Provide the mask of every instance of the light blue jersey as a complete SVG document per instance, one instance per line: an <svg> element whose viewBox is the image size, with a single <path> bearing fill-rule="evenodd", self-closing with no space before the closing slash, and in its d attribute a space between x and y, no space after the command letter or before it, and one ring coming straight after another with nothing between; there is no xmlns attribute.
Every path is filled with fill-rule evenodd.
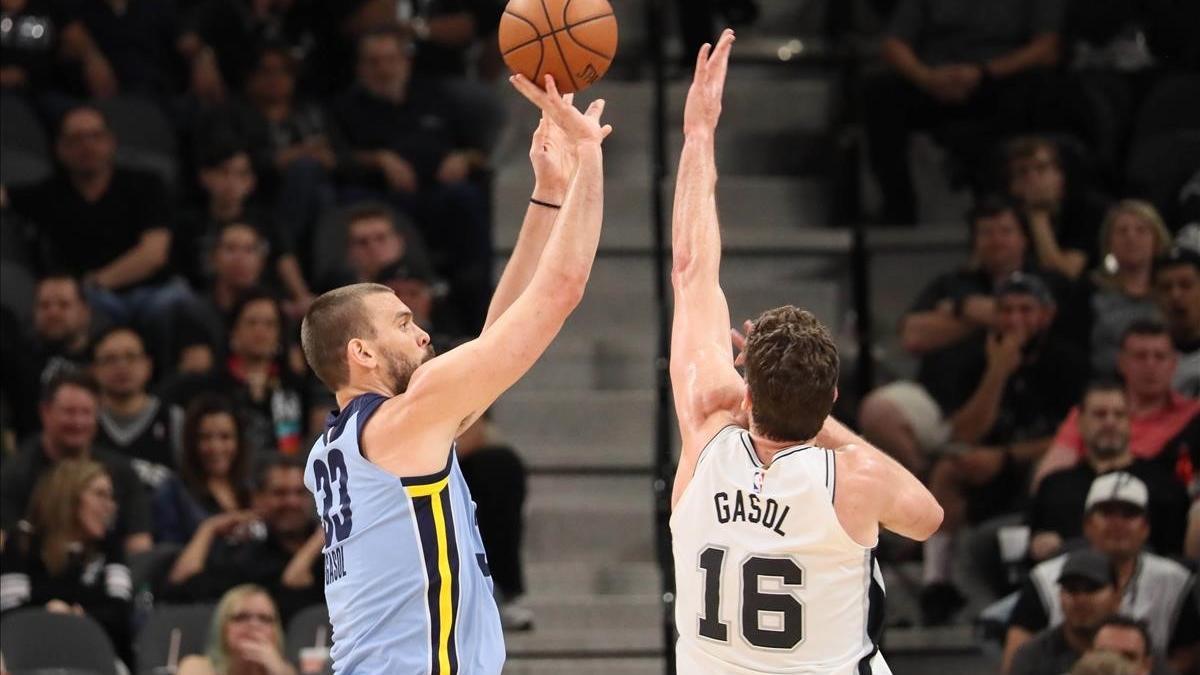
<svg viewBox="0 0 1200 675"><path fill-rule="evenodd" d="M434 475L399 479L364 458L360 444L362 428L386 398L375 393L360 395L328 422L326 433L313 446L305 472L305 484L313 493L325 533L325 592L333 633L331 654L336 674L499 674L506 659L502 631L482 541L476 525L475 506L452 449L445 468Z"/></svg>

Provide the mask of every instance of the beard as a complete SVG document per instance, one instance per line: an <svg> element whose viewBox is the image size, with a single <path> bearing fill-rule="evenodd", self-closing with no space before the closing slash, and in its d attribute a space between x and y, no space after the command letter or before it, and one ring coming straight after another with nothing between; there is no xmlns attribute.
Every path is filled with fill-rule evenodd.
<svg viewBox="0 0 1200 675"><path fill-rule="evenodd" d="M387 366L390 388L395 396L406 392L413 374L423 364L433 358L436 354L431 343L426 348L419 359L414 360L399 354L389 353Z"/></svg>
<svg viewBox="0 0 1200 675"><path fill-rule="evenodd" d="M1096 459L1102 461L1112 460L1120 456L1126 452L1127 444L1127 439L1123 438L1101 438L1090 444L1088 448L1091 455Z"/></svg>

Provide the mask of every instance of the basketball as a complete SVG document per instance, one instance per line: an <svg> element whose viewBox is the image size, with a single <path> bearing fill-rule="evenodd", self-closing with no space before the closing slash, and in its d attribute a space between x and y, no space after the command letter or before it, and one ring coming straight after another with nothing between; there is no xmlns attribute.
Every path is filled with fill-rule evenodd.
<svg viewBox="0 0 1200 675"><path fill-rule="evenodd" d="M559 91L564 93L581 91L597 81L606 73L615 55L618 38L617 21L608 0L509 0L501 18L498 35L499 48L505 62L511 70L524 76L539 86L544 86L544 75L551 74Z"/></svg>

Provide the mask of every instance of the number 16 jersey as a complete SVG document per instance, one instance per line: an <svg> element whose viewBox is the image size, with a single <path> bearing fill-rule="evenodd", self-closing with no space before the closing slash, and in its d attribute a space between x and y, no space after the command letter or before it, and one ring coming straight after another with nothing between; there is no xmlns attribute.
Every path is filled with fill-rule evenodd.
<svg viewBox="0 0 1200 675"><path fill-rule="evenodd" d="M855 542L841 527L833 506L837 469L832 450L803 445L778 451L769 467L761 465L747 431L732 425L721 430L700 453L694 475L671 515L676 587L677 667L680 674L802 673L816 675L877 675L890 672L877 648L884 598L883 582L871 549Z"/></svg>
<svg viewBox="0 0 1200 675"><path fill-rule="evenodd" d="M325 594L333 632L331 654L335 673L379 675L399 673L450 675L456 673L500 674L505 658L502 630L482 541L476 525L475 506L452 449L448 449L447 467L434 475L400 479L367 460L361 451L361 430L386 397L366 393L354 399L330 421L308 457L304 483L315 496L317 513L325 530Z"/></svg>

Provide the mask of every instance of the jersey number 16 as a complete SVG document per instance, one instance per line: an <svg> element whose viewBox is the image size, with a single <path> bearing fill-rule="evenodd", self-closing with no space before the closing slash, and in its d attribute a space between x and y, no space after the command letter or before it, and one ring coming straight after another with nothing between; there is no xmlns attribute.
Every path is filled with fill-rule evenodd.
<svg viewBox="0 0 1200 675"><path fill-rule="evenodd" d="M804 587L804 570L793 559L751 556L741 564L741 587L740 618L742 636L750 645L766 649L791 650L804 640L804 605L791 594L791 588L800 589ZM728 643L729 639L727 623L721 621L721 580L727 552L724 548L708 547L700 554L699 567L704 577L704 591L703 612L699 619L698 635L711 640ZM763 591L760 583L763 578L778 579L782 592ZM763 627L763 613L774 617L773 626Z"/></svg>

